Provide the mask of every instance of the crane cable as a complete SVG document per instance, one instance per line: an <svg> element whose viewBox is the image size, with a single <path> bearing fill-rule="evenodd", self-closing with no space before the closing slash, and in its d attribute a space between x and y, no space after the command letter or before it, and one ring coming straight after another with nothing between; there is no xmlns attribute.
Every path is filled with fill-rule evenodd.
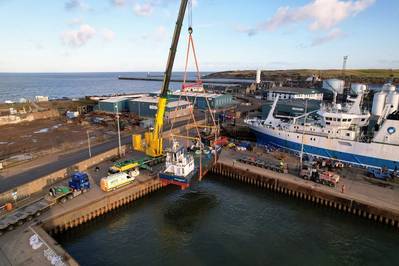
<svg viewBox="0 0 399 266"><path fill-rule="evenodd" d="M181 98L186 92L186 88L190 86L202 86L201 76L200 73L198 61L195 48L194 40L192 35L193 31L192 20L192 0L189 0L188 5L187 19L188 21L188 31L189 35L188 38L188 42L186 54L184 71L183 82L181 92L179 96L178 103L174 110L174 114L171 124L171 128L172 130L177 116L177 111L180 105ZM189 65L190 51L192 49L196 70L196 83L192 84L187 84L188 66ZM193 105L190 111L190 114L193 121L194 127L196 129L200 144L202 150L201 140L201 136L198 125L196 121L193 109L196 102L197 96L194 97ZM213 126L216 130L216 135L218 131L216 123L213 111L212 112L208 98L209 97L205 97L206 102L213 122ZM200 179L202 176L202 171L201 166L202 162L201 155L200 158ZM190 102L188 97L189 96L185 95L186 101ZM172 141L174 138L172 135Z"/></svg>

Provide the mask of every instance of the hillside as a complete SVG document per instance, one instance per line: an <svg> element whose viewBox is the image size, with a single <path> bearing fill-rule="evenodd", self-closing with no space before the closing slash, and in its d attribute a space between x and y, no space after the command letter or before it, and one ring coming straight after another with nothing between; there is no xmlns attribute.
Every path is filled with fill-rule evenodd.
<svg viewBox="0 0 399 266"><path fill-rule="evenodd" d="M293 70L262 70L262 80L280 80L288 78L295 79L305 79L313 74L317 75L323 79L334 78L342 78L342 71L337 69L322 70L310 69L297 69ZM392 76L394 79L394 83L399 83L399 69L348 69L346 72L346 79L349 79L353 82L359 82L379 84L386 83ZM245 79L255 79L256 74L256 70L239 70L235 71L231 71L217 72L209 74L204 78L222 78Z"/></svg>

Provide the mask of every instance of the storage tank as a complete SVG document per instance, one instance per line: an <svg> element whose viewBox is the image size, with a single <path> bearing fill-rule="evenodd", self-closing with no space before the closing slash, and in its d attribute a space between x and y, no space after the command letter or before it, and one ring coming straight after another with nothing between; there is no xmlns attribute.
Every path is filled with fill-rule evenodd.
<svg viewBox="0 0 399 266"><path fill-rule="evenodd" d="M385 102L387 94L386 92L380 91L382 92L375 93L373 99L372 110L372 114L377 116L381 116L384 108L385 106Z"/></svg>
<svg viewBox="0 0 399 266"><path fill-rule="evenodd" d="M256 84L260 84L261 80L261 71L259 68L256 73Z"/></svg>
<svg viewBox="0 0 399 266"><path fill-rule="evenodd" d="M344 89L345 82L343 80L337 79L326 79L328 80L323 80L323 89L329 90L334 92L334 91L338 93L338 94L342 94Z"/></svg>
<svg viewBox="0 0 399 266"><path fill-rule="evenodd" d="M392 91L387 95L386 102L389 106L390 104L390 109L389 114L393 113L393 112L398 110L399 102L399 93L395 91Z"/></svg>
<svg viewBox="0 0 399 266"><path fill-rule="evenodd" d="M391 91L395 91L396 89L396 87L390 83L387 83L383 85L382 90L385 91L389 92Z"/></svg>
<svg viewBox="0 0 399 266"><path fill-rule="evenodd" d="M359 83L352 83L351 86L351 92L354 94L358 95L359 93L363 93L365 92L367 88L365 84Z"/></svg>

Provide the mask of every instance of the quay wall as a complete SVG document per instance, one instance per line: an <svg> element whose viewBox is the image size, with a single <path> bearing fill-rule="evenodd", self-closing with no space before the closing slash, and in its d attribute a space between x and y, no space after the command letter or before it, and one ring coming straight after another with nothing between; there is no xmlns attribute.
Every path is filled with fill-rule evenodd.
<svg viewBox="0 0 399 266"><path fill-rule="evenodd" d="M72 210L56 215L52 215L47 219L42 221L42 228L51 234L56 234L83 224L118 208L131 203L136 200L143 197L148 194L158 190L164 186L157 177L156 179L152 179L133 187L122 188L113 192L104 193L103 196L78 207Z"/></svg>
<svg viewBox="0 0 399 266"><path fill-rule="evenodd" d="M276 192L281 193L294 198L309 201L315 204L335 209L384 224L399 228L399 211L387 207L381 206L350 197L344 193L338 193L335 191L331 191L331 192L319 189L312 185L295 182L295 180L283 180L276 175L270 174L267 172L261 175L253 172L249 169L245 170L218 162L211 170L212 173L231 179L243 182Z"/></svg>

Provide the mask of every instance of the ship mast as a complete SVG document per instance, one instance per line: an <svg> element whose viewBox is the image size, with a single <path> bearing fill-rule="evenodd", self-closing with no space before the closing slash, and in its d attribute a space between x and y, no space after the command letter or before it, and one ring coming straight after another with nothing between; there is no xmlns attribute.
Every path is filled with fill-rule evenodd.
<svg viewBox="0 0 399 266"><path fill-rule="evenodd" d="M306 98L305 103L305 112L303 128L302 133L301 144L300 161L300 169L302 169L303 161L304 145L304 138L305 128L307 117L307 109L308 101Z"/></svg>

